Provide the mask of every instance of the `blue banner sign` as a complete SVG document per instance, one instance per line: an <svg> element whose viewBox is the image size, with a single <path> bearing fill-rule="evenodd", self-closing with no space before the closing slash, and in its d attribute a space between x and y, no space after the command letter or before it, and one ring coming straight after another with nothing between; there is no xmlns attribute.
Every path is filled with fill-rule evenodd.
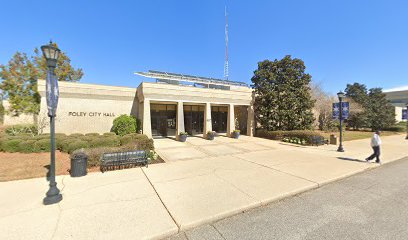
<svg viewBox="0 0 408 240"><path fill-rule="evenodd" d="M402 109L402 120L408 120L408 110L406 109Z"/></svg>
<svg viewBox="0 0 408 240"><path fill-rule="evenodd" d="M339 119L340 117L340 103L333 103L332 116L333 119ZM349 115L349 102L342 102L342 120L347 119Z"/></svg>

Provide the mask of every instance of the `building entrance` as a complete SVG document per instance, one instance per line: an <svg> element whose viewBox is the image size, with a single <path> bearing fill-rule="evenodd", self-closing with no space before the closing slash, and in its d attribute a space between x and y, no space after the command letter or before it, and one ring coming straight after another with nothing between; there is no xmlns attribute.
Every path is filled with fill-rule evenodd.
<svg viewBox="0 0 408 240"><path fill-rule="evenodd" d="M228 107L224 106L212 106L211 109L212 127L213 131L220 133L225 133L227 130L228 109Z"/></svg>
<svg viewBox="0 0 408 240"><path fill-rule="evenodd" d="M176 105L170 104L151 104L151 121L152 135L155 136L175 136L176 132Z"/></svg>
<svg viewBox="0 0 408 240"><path fill-rule="evenodd" d="M191 106L187 105L183 107L184 111L184 119L185 131L190 135L202 134L204 126L203 127L204 119L204 106Z"/></svg>

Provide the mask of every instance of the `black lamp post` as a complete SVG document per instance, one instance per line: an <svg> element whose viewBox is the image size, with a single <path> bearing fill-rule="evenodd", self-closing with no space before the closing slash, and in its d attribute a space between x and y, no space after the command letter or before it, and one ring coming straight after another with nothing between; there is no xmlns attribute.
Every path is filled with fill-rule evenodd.
<svg viewBox="0 0 408 240"><path fill-rule="evenodd" d="M343 111L342 102L345 95L342 91L341 91L337 93L337 94L339 101L339 111L340 127L340 137L339 146L337 150L339 152L344 152L344 150L342 144L342 123L343 117L342 115Z"/></svg>
<svg viewBox="0 0 408 240"><path fill-rule="evenodd" d="M41 49L46 60L48 69L47 70L46 92L46 96L48 111L48 115L50 118L50 131L51 153L51 160L49 172L49 189L46 194L46 196L43 200L43 203L46 205L57 203L62 200L62 196L59 190L56 185L55 176L55 122L56 110L58 102L58 87L57 80L55 76L54 71L56 66L60 51L51 41L48 45L41 46Z"/></svg>
<svg viewBox="0 0 408 240"><path fill-rule="evenodd" d="M406 116L407 124L406 129L407 127L406 131L407 130L406 140L408 140L408 102L406 105Z"/></svg>

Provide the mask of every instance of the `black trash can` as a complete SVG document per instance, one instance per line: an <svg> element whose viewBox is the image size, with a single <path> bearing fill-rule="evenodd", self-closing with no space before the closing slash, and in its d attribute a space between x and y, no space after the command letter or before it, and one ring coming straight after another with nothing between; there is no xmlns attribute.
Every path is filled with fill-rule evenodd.
<svg viewBox="0 0 408 240"><path fill-rule="evenodd" d="M81 152L77 153L75 153L71 158L71 166L70 173L71 177L78 177L85 176L87 173L87 163L88 157L85 153Z"/></svg>

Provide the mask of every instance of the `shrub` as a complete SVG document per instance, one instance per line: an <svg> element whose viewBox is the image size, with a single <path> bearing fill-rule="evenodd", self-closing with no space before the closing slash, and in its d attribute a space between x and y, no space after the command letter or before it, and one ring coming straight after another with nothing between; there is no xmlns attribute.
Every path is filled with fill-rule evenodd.
<svg viewBox="0 0 408 240"><path fill-rule="evenodd" d="M256 132L256 136L258 137L270 139L275 140L282 140L285 138L287 138L289 142L300 142L300 145L303 141L304 143L305 144L310 144L311 142L312 137L323 137L323 135L318 132L316 132L308 130L304 130L284 131L269 131L261 129Z"/></svg>
<svg viewBox="0 0 408 240"><path fill-rule="evenodd" d="M145 135L143 134L131 133L133 134L128 134L124 136L120 137L120 144L122 145L126 145L133 142L140 140L148 139L149 138Z"/></svg>
<svg viewBox="0 0 408 240"><path fill-rule="evenodd" d="M37 141L36 141L34 145L34 148L36 152L49 152L51 150L51 146L50 139L42 139Z"/></svg>
<svg viewBox="0 0 408 240"><path fill-rule="evenodd" d="M120 136L124 136L124 135L132 133L136 133L137 126L136 119L135 117L127 115L120 115L120 116L114 119L113 123L112 132L113 132Z"/></svg>
<svg viewBox="0 0 408 240"><path fill-rule="evenodd" d="M86 133L85 136L99 137L101 135L98 133Z"/></svg>
<svg viewBox="0 0 408 240"><path fill-rule="evenodd" d="M74 141L69 143L67 146L66 152L71 153L75 151L76 150L82 149L82 148L86 149L84 148L89 148L89 143L85 141L81 140L76 140Z"/></svg>
<svg viewBox="0 0 408 240"><path fill-rule="evenodd" d="M89 143L90 147L115 147L120 146L120 141L118 137L116 136L112 137L101 137L92 139Z"/></svg>
<svg viewBox="0 0 408 240"><path fill-rule="evenodd" d="M124 136L120 138L121 146L125 146L134 150L134 149L141 150L154 150L154 145L153 140L148 138L146 135L142 134L129 134Z"/></svg>
<svg viewBox="0 0 408 240"><path fill-rule="evenodd" d="M2 141L1 146L2 151L9 152L18 152L19 148L19 144L23 141L20 139L7 139L9 140Z"/></svg>
<svg viewBox="0 0 408 240"><path fill-rule="evenodd" d="M393 125L395 126L391 126L386 128L381 129L384 131L402 132L405 132L406 131L406 127L405 127L401 125Z"/></svg>
<svg viewBox="0 0 408 240"><path fill-rule="evenodd" d="M37 125L31 124L27 125L16 125L10 126L5 129L5 133L11 136L14 136L26 133L27 134L31 134L29 135L34 136L38 135L38 129Z"/></svg>
<svg viewBox="0 0 408 240"><path fill-rule="evenodd" d="M70 134L69 137L77 137L75 138L79 137L83 137L84 135L85 134L77 133L72 133L74 134Z"/></svg>
<svg viewBox="0 0 408 240"><path fill-rule="evenodd" d="M79 139L73 138L67 137L69 138L64 139L60 139L59 142L57 139L57 149L58 149L64 152L68 152L69 150L69 145L74 142L78 140Z"/></svg>
<svg viewBox="0 0 408 240"><path fill-rule="evenodd" d="M36 140L25 140L27 141L23 141L18 144L18 151L24 153L29 153L36 152L35 146Z"/></svg>
<svg viewBox="0 0 408 240"><path fill-rule="evenodd" d="M116 133L112 132L106 132L108 133L103 133L103 136L117 136Z"/></svg>
<svg viewBox="0 0 408 240"><path fill-rule="evenodd" d="M50 139L50 134L42 134L40 135L35 136L31 139L37 140L46 139Z"/></svg>

